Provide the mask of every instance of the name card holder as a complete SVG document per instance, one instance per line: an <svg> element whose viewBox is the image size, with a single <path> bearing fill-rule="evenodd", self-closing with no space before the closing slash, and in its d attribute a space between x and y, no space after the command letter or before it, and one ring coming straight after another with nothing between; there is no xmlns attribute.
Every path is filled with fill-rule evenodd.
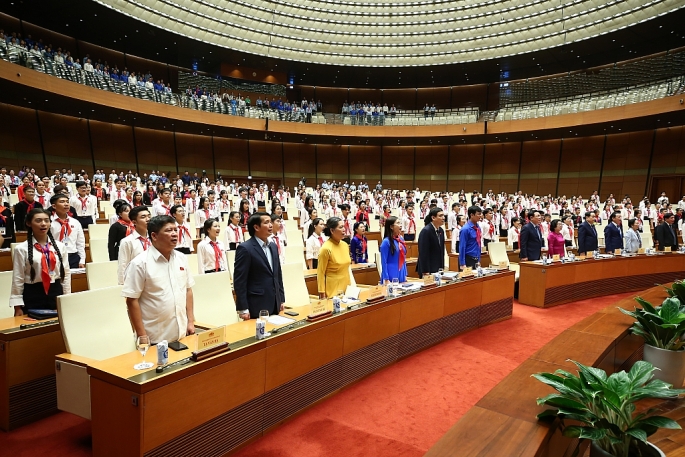
<svg viewBox="0 0 685 457"><path fill-rule="evenodd" d="M463 278L472 277L474 276L474 273L471 267L465 267L459 274L459 278Z"/></svg>
<svg viewBox="0 0 685 457"><path fill-rule="evenodd" d="M509 262L507 261L501 261L496 267L497 271L506 270L509 268Z"/></svg>
<svg viewBox="0 0 685 457"><path fill-rule="evenodd" d="M614 255L616 256L620 256L622 252L622 249L618 248L617 247L614 251Z"/></svg>
<svg viewBox="0 0 685 457"><path fill-rule="evenodd" d="M642 247L638 249L637 254L645 254L645 248Z"/></svg>
<svg viewBox="0 0 685 457"><path fill-rule="evenodd" d="M553 261L560 261L560 255L558 254L554 254L552 258Z"/></svg>
<svg viewBox="0 0 685 457"><path fill-rule="evenodd" d="M664 252L672 252L671 250L671 246L665 246L664 248Z"/></svg>
<svg viewBox="0 0 685 457"><path fill-rule="evenodd" d="M423 278L422 290L423 289L427 289L437 287L437 285L435 281L435 277L431 274L425 274Z"/></svg>
<svg viewBox="0 0 685 457"><path fill-rule="evenodd" d="M384 289L380 286L375 286L369 290L369 295L366 301L368 305L369 304L374 304L382 301L385 300Z"/></svg>
<svg viewBox="0 0 685 457"><path fill-rule="evenodd" d="M586 260L586 255L584 254L580 255L577 258L582 261L582 260Z"/></svg>
<svg viewBox="0 0 685 457"><path fill-rule="evenodd" d="M192 352L190 359L195 362L199 361L230 350L227 342L223 342L219 344Z"/></svg>
<svg viewBox="0 0 685 457"><path fill-rule="evenodd" d="M314 322L322 319L330 315L332 315L332 310L324 310L319 312L310 314L308 315L306 320L309 322Z"/></svg>

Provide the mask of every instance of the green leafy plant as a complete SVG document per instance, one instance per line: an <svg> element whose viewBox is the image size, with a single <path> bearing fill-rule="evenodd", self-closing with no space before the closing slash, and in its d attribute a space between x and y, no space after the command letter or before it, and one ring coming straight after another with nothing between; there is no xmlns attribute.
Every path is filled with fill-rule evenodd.
<svg viewBox="0 0 685 457"><path fill-rule="evenodd" d="M547 405L556 409L544 411L537 416L541 420L548 420L558 417L562 418L563 436L593 440L603 450L617 457L625 457L635 455L640 443L646 443L648 437L660 428L681 429L678 423L666 417L653 415L656 409L650 409L637 415L635 402L647 398L670 399L675 398L685 393L685 389L672 389L671 385L657 379L652 379L655 368L652 364L642 361L637 361L629 372L621 371L608 376L604 370L587 366L575 361L570 361L578 367L578 376L563 370L558 370L553 373L539 373L531 375L536 379L554 388L557 392L537 399L538 405ZM578 421L582 425L564 425L563 419ZM579 446L575 451L574 456L579 452Z"/></svg>
<svg viewBox="0 0 685 457"><path fill-rule="evenodd" d="M668 293L669 297L671 297L679 299L681 304L685 302L685 281L675 281L670 288L665 286L665 288Z"/></svg>
<svg viewBox="0 0 685 457"><path fill-rule="evenodd" d="M678 298L673 296L668 298L659 306L655 307L639 296L634 299L643 307L630 311L620 308L620 311L636 319L631 329L633 333L644 338L646 344L663 349L676 351L684 349L685 343L683 336L685 329L685 309ZM680 293L682 283L674 294Z"/></svg>

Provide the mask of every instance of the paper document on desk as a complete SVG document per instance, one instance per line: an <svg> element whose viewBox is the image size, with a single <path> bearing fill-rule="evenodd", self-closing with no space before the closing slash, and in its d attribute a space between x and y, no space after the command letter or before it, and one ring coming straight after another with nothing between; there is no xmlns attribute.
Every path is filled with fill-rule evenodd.
<svg viewBox="0 0 685 457"><path fill-rule="evenodd" d="M458 272L443 272L442 274L442 278L444 279L451 280L455 279L458 275Z"/></svg>
<svg viewBox="0 0 685 457"><path fill-rule="evenodd" d="M270 315L268 319L268 323L275 325L286 325L291 323L294 322L294 319L287 318L279 315Z"/></svg>
<svg viewBox="0 0 685 457"><path fill-rule="evenodd" d="M84 274L86 273L86 269L84 268L72 268L71 270L70 268L71 274Z"/></svg>

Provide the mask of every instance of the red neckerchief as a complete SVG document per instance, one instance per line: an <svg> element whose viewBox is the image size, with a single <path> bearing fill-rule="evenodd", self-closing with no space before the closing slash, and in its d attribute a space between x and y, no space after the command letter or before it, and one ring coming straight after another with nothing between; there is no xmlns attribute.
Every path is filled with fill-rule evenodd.
<svg viewBox="0 0 685 457"><path fill-rule="evenodd" d="M361 241L362 245L362 252L365 253L367 252L367 242L366 238L361 235L358 234L354 236Z"/></svg>
<svg viewBox="0 0 685 457"><path fill-rule="evenodd" d="M350 224L349 226L349 221L346 217L344 221L344 226L345 234L349 236L350 234L351 236Z"/></svg>
<svg viewBox="0 0 685 457"><path fill-rule="evenodd" d="M39 200L40 204L44 207L46 206L45 203L45 194L41 195L37 195L37 197Z"/></svg>
<svg viewBox="0 0 685 457"><path fill-rule="evenodd" d="M55 221L59 223L61 225L59 237L59 241L63 241L65 237L68 237L71 233L71 228L69 224L69 220L67 216L67 219L63 220L59 218L56 218Z"/></svg>
<svg viewBox="0 0 685 457"><path fill-rule="evenodd" d="M321 247L324 243L324 241L322 237L322 236L319 235L318 237L318 241L319 241Z"/></svg>
<svg viewBox="0 0 685 457"><path fill-rule="evenodd" d="M203 210L205 214L206 218L207 221L210 217L210 213L208 209L204 209L206 210Z"/></svg>
<svg viewBox="0 0 685 457"><path fill-rule="evenodd" d="M281 254L281 247L279 239L277 235L274 235L274 240L277 246L279 257Z"/></svg>
<svg viewBox="0 0 685 457"><path fill-rule="evenodd" d="M87 205L88 199L87 197L82 199L81 197L78 197L78 199L81 203L83 212L84 211L87 210Z"/></svg>
<svg viewBox="0 0 685 457"><path fill-rule="evenodd" d="M163 203L160 205L164 208L166 215L170 215L170 207L167 205Z"/></svg>
<svg viewBox="0 0 685 457"><path fill-rule="evenodd" d="M140 237L139 239L144 250L145 251L147 250L151 243L149 239L145 237Z"/></svg>
<svg viewBox="0 0 685 457"><path fill-rule="evenodd" d="M35 203L35 199L33 203L29 203L26 199L22 199L22 203L23 201L27 206L27 213L34 209L36 201Z"/></svg>
<svg viewBox="0 0 685 457"><path fill-rule="evenodd" d="M476 240L478 245L482 244L481 243L481 231L479 225L476 223L477 224L473 224L472 227L476 232Z"/></svg>
<svg viewBox="0 0 685 457"><path fill-rule="evenodd" d="M401 269L405 262L406 254L406 244L403 238L398 236L399 237L394 237L393 239L398 242L399 255L398 268L399 269Z"/></svg>
<svg viewBox="0 0 685 457"><path fill-rule="evenodd" d="M215 257L215 270L217 271L221 271L220 264L222 253L220 248L217 242L211 241L209 243L212 247L214 251Z"/></svg>
<svg viewBox="0 0 685 457"><path fill-rule="evenodd" d="M125 227L126 227L126 236L128 236L133 233L134 227L134 226L132 222L127 222L120 218L116 221Z"/></svg>
<svg viewBox="0 0 685 457"><path fill-rule="evenodd" d="M239 227L232 227L232 229L235 235L235 243L239 243L240 231Z"/></svg>
<svg viewBox="0 0 685 457"><path fill-rule="evenodd" d="M50 250L50 243L48 242L44 249L39 243L35 243L34 247L38 250L43 254L41 262L41 277L45 293L47 295L49 291L51 281L50 274L50 265L54 265L56 268L56 261L55 257L54 252Z"/></svg>
<svg viewBox="0 0 685 457"><path fill-rule="evenodd" d="M96 197L98 200L102 199L102 188L97 188L95 189L96 193Z"/></svg>
<svg viewBox="0 0 685 457"><path fill-rule="evenodd" d="M183 240L186 235L189 237L190 237L190 233L188 228L184 225L183 224L179 224L178 227L181 234L181 240Z"/></svg>

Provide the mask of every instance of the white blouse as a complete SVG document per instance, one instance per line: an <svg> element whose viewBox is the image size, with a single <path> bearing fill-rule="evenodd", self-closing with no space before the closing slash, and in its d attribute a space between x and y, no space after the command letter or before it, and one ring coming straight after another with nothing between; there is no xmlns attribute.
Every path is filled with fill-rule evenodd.
<svg viewBox="0 0 685 457"><path fill-rule="evenodd" d="M28 242L19 243L15 248L13 258L13 267L12 284L9 303L9 307L24 306L23 296L24 284L29 284L42 283L42 278L41 274L43 253L34 246L36 242L32 237L33 260L33 264L35 275L32 281L30 276L31 266L28 262ZM49 265L52 269L50 272L51 284L60 279L60 262L55 248L58 249L64 261L64 269L65 275L62 281L63 294L71 293L71 274L68 261L68 254L65 245L57 241L55 245L49 243L51 251L55 253L55 257L56 265Z"/></svg>
<svg viewBox="0 0 685 457"><path fill-rule="evenodd" d="M306 241L306 260L314 259L318 259L320 249L323 244L329 238L322 234L320 236L322 241L320 241L318 236L314 233Z"/></svg>
<svg viewBox="0 0 685 457"><path fill-rule="evenodd" d="M244 242L244 237L243 233L242 228L236 226L231 223L229 223L226 229L225 233L225 237L227 246L230 246L230 243L236 243L238 244ZM226 249L229 250L231 249Z"/></svg>
<svg viewBox="0 0 685 457"><path fill-rule="evenodd" d="M214 248L210 243L211 241L210 237L206 237L197 245L198 274L203 274L207 271L214 270L216 269L216 256ZM222 254L219 260L219 267L220 271L227 271L226 259L224 253L226 250L222 242L218 240L216 242Z"/></svg>

